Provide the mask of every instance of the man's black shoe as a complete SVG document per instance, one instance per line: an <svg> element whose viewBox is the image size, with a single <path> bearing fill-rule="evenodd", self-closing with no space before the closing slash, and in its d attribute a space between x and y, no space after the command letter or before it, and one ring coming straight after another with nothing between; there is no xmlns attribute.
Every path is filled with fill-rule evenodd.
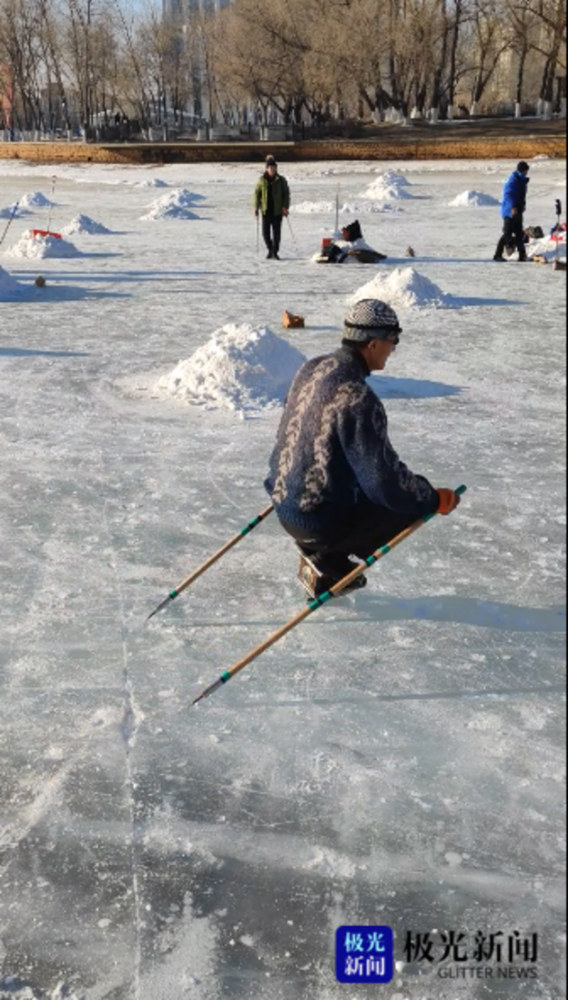
<svg viewBox="0 0 568 1000"><path fill-rule="evenodd" d="M501 255L494 255L493 260L497 262L505 262L505 258Z"/></svg>
<svg viewBox="0 0 568 1000"><path fill-rule="evenodd" d="M274 255L272 251L273 250L269 250L266 256L266 259L272 259Z"/></svg>
<svg viewBox="0 0 568 1000"><path fill-rule="evenodd" d="M274 259L280 260L280 258L278 252L274 251L272 255Z"/></svg>

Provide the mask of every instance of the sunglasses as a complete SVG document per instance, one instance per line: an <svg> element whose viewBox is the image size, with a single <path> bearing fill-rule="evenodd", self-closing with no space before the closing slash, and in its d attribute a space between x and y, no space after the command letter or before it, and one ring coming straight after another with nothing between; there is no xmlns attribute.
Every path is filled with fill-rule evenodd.
<svg viewBox="0 0 568 1000"><path fill-rule="evenodd" d="M394 348L399 343L400 339L399 333L403 331L395 331L386 338L384 338L387 343L391 344Z"/></svg>

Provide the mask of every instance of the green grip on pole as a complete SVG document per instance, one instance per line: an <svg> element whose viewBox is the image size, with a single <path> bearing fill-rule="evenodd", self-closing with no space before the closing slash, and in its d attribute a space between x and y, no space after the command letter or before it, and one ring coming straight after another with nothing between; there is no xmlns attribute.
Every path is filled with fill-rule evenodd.
<svg viewBox="0 0 568 1000"><path fill-rule="evenodd" d="M262 515L258 515L247 524L240 532L243 537L256 527L263 519Z"/></svg>
<svg viewBox="0 0 568 1000"><path fill-rule="evenodd" d="M334 596L330 591L326 591L317 597L311 602L307 605L312 612L316 610L328 601L332 599Z"/></svg>

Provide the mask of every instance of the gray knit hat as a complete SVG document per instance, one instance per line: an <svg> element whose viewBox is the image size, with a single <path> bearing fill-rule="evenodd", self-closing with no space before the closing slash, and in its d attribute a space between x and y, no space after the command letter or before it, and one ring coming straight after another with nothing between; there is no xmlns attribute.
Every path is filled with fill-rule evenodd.
<svg viewBox="0 0 568 1000"><path fill-rule="evenodd" d="M342 338L347 340L365 343L375 339L387 339L393 334L398 334L402 332L396 313L387 303L374 299L363 299L351 306L345 318L342 333Z"/></svg>

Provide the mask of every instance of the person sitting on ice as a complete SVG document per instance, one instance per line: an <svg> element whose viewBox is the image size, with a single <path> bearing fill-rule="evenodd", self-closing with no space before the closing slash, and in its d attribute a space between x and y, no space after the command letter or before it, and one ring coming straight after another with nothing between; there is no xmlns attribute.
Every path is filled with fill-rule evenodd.
<svg viewBox="0 0 568 1000"><path fill-rule="evenodd" d="M421 516L435 512L448 515L459 503L459 496L449 488L435 489L427 479L410 471L399 458L388 437L386 409L366 381L371 372L383 370L402 333L395 310L380 300L368 299L357 302L345 317L341 347L331 354L308 360L299 370L290 387L270 461L270 471L265 483L281 525L297 544L301 553L299 578L311 598L321 595L358 565L348 557L366 558ZM360 574L349 589L365 586L366 578Z"/></svg>

